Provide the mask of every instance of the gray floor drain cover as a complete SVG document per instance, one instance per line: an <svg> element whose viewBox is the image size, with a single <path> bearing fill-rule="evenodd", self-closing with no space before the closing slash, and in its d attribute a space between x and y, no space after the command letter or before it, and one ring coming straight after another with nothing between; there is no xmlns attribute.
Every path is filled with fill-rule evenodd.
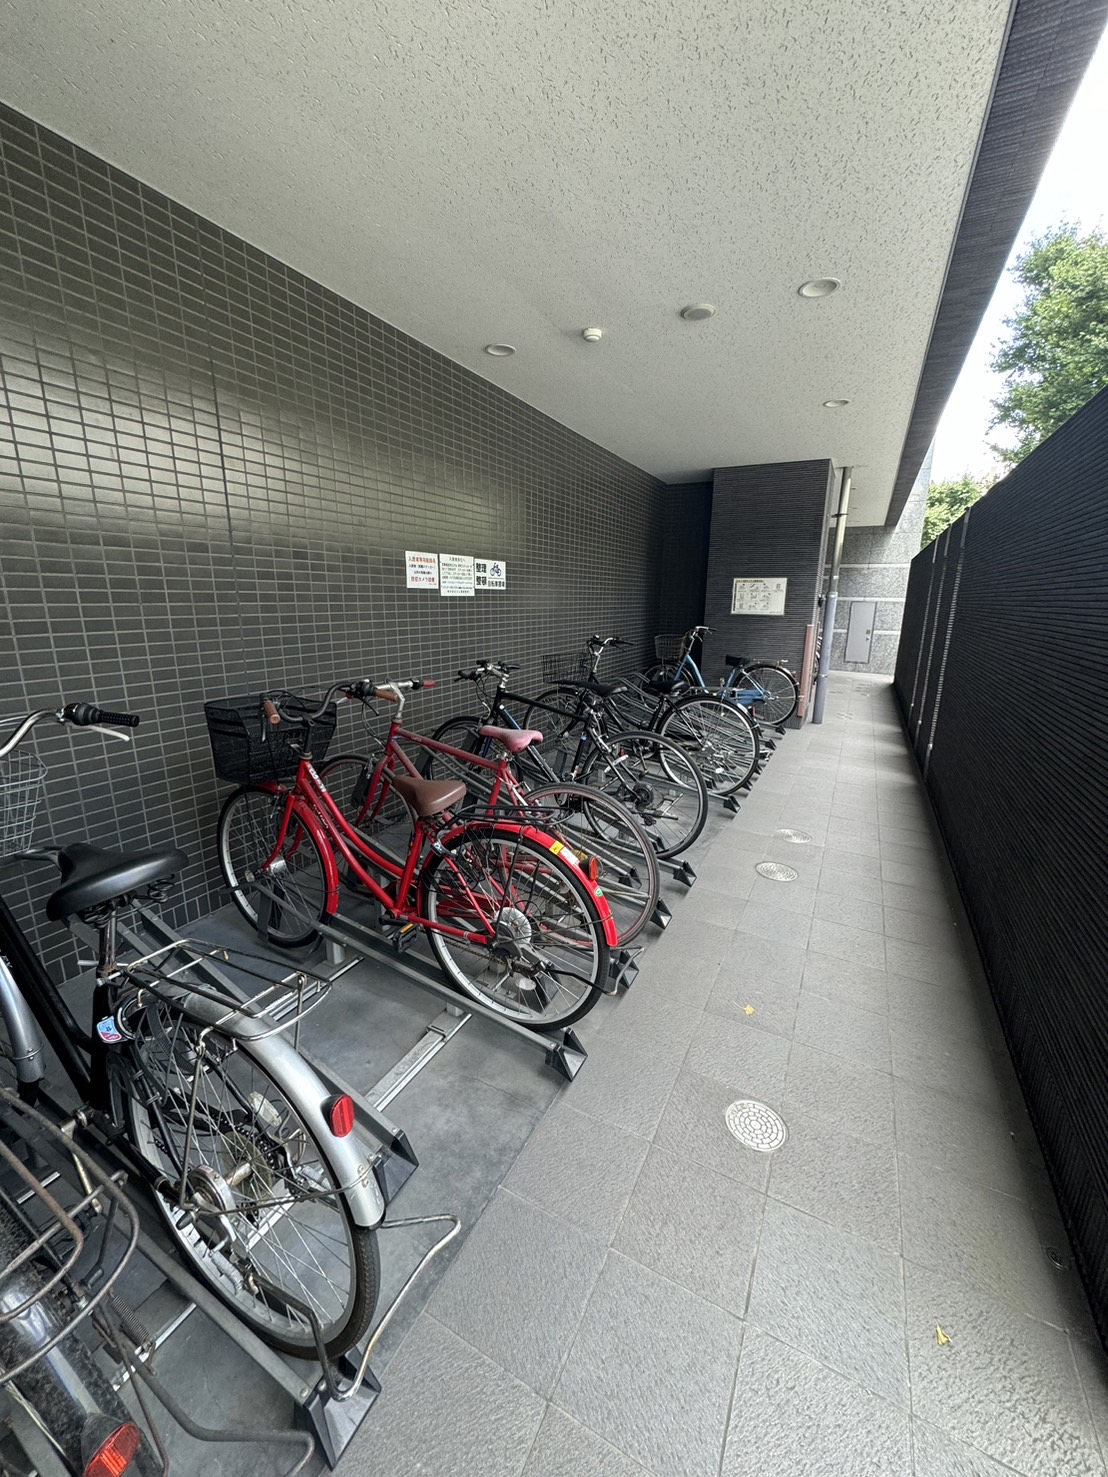
<svg viewBox="0 0 1108 1477"><path fill-rule="evenodd" d="M810 843L813 839L811 833L801 830L790 828L778 828L774 834L775 838L794 843Z"/></svg>
<svg viewBox="0 0 1108 1477"><path fill-rule="evenodd" d="M780 882L791 882L797 880L799 874L795 869L785 864L771 861L757 863L754 870L764 878Z"/></svg>
<svg viewBox="0 0 1108 1477"><path fill-rule="evenodd" d="M787 1127L779 1115L766 1105L752 1100L738 1100L726 1109L725 1120L728 1129L735 1138L746 1147L759 1152L768 1153L777 1150L785 1143L787 1136Z"/></svg>

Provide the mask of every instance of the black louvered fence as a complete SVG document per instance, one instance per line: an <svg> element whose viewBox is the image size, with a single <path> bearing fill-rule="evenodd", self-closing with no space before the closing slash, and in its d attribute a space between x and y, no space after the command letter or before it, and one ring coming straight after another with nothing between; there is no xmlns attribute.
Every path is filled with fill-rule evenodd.
<svg viewBox="0 0 1108 1477"><path fill-rule="evenodd" d="M987 971L1021 1084L1053 1178L1101 1334L1108 1347L1108 389L1100 394L912 562L895 680L897 696Z"/></svg>

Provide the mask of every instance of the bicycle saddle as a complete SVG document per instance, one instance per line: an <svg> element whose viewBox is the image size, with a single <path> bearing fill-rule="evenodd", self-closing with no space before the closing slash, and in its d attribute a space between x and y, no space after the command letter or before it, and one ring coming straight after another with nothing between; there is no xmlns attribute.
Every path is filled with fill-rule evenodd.
<svg viewBox="0 0 1108 1477"><path fill-rule="evenodd" d="M668 693L679 687L683 687L687 685L683 679L679 680L675 678L647 678L643 685L648 691L658 694Z"/></svg>
<svg viewBox="0 0 1108 1477"><path fill-rule="evenodd" d="M187 855L176 848L167 846L143 852L110 852L85 843L74 843L59 852L58 863L64 883L47 900L45 911L50 921L63 922L70 916L130 894L181 871L187 864Z"/></svg>
<svg viewBox="0 0 1108 1477"><path fill-rule="evenodd" d="M477 730L480 735L494 740L500 743L511 753L518 753L523 751L533 743L542 743L543 734L536 730L505 729L490 725L483 725Z"/></svg>
<svg viewBox="0 0 1108 1477"><path fill-rule="evenodd" d="M460 781L428 781L406 775L394 775L392 782L393 788L420 818L429 818L449 808L466 796L466 786Z"/></svg>
<svg viewBox="0 0 1108 1477"><path fill-rule="evenodd" d="M586 689L602 698L626 689L627 684L623 682L617 682L610 684L601 683L594 679L573 679L560 681L558 685L559 689Z"/></svg>
<svg viewBox="0 0 1108 1477"><path fill-rule="evenodd" d="M734 667L742 667L747 665L750 659L742 656L736 656L729 654L725 654L725 662Z"/></svg>

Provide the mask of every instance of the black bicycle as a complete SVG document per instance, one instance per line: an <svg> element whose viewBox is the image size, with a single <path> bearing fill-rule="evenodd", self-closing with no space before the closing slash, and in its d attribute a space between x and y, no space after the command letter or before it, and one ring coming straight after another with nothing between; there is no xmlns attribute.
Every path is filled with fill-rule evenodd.
<svg viewBox="0 0 1108 1477"><path fill-rule="evenodd" d="M513 758L521 773L536 785L565 781L584 784L614 796L635 813L660 859L674 858L694 843L704 829L708 806L708 791L699 769L682 746L664 735L635 729L614 731L605 723L599 688L586 691L577 723L567 724L564 706L547 705L507 689L508 678L517 666L487 659L472 668L459 671L455 680L473 682L485 711L483 715L459 715L447 721L432 734L433 740L484 754L494 741L477 732L482 725L534 730L545 714L554 718L555 737L532 744ZM506 704L525 703L532 722L523 725ZM434 773L435 756L430 756L424 773Z"/></svg>

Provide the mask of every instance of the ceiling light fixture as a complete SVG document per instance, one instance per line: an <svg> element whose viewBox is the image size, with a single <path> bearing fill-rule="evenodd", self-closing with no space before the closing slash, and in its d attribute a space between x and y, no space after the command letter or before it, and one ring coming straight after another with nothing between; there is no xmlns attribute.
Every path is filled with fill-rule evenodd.
<svg viewBox="0 0 1108 1477"><path fill-rule="evenodd" d="M516 351L514 346L504 343L493 343L485 346L484 351L485 353L495 357L507 357L513 355Z"/></svg>
<svg viewBox="0 0 1108 1477"><path fill-rule="evenodd" d="M799 295L806 298L822 298L830 296L841 286L840 280L832 277L810 279L801 284L797 291Z"/></svg>
<svg viewBox="0 0 1108 1477"><path fill-rule="evenodd" d="M603 336L603 330L599 327L588 327L582 330L582 338L587 342L592 343L599 342Z"/></svg>
<svg viewBox="0 0 1108 1477"><path fill-rule="evenodd" d="M714 305L707 303L689 305L680 310L680 316L686 321L703 321L713 316L717 310Z"/></svg>
<svg viewBox="0 0 1108 1477"><path fill-rule="evenodd" d="M847 399L830 399L823 402L824 408L842 408L848 406L851 402Z"/></svg>

